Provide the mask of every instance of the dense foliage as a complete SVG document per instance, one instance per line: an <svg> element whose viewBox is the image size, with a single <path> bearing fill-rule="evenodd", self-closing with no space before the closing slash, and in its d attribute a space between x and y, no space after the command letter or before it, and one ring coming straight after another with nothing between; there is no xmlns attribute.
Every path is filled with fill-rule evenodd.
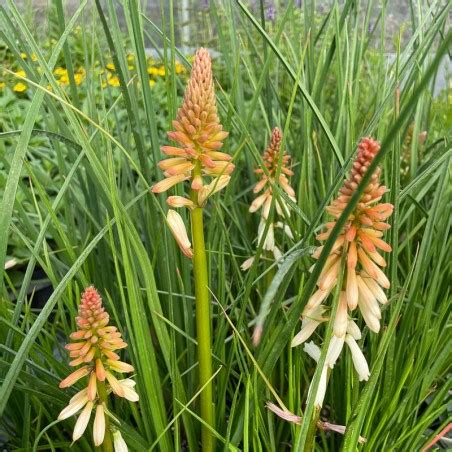
<svg viewBox="0 0 452 452"><path fill-rule="evenodd" d="M219 115L228 136L221 151L232 155L235 168L226 189L211 198L204 217L212 312L215 424L218 450L304 450L311 434L309 427L314 400L306 404L310 380L319 381L315 360L290 343L300 328L300 318L325 262L311 257L322 224L332 219L324 209L337 195L362 137L371 136L382 143L379 159L382 183L389 188L383 199L395 207L385 239L392 247L384 270L391 283L382 313L380 334L370 331L359 314L355 319L364 334L360 342L370 367L370 380L359 382L350 354L343 353L331 374L320 420L347 426L345 435L318 429L315 450L420 450L432 441L449 420L447 372L450 364L450 169L452 121L449 91L435 92L435 83L444 76L452 36L445 25L450 11L447 1L410 2L410 18L395 35L388 35L386 3L346 1L318 11L313 2L279 2L273 11L258 2L216 1L192 15L188 26L171 14L172 2L161 2L161 24L157 25L136 1L81 2L75 12L63 14L63 1L55 0L45 35L12 0L0 9L0 56L3 62L0 77L0 259L2 271L0 294L0 446L10 450L67 450L72 443L73 418L57 421L58 415L79 387L62 391L57 384L71 372L64 347L75 328L81 292L92 283L99 290L111 320L129 346L120 352L122 361L133 364L138 403L116 398L109 409L130 450L199 450L200 426L192 262L181 253L165 222L167 207L164 198L149 191L162 178L160 146L168 144L166 132L172 128L197 46L210 47ZM291 207L290 236L277 231L283 259L277 262L257 239L260 216L249 212L255 185L266 162L261 158L275 126L281 129L284 149L291 155L293 198L280 194ZM302 422L287 422L265 408L268 401L285 405ZM313 336L318 345L332 332L332 324L325 322ZM71 450L93 450L91 435L84 435ZM181 42L180 28L190 26L192 42ZM252 338L257 323L263 327L259 343ZM245 260L259 254L247 271L240 269ZM393 58L386 54L388 40L394 45ZM271 208L268 222L278 213ZM171 194L183 195L181 186Z"/></svg>

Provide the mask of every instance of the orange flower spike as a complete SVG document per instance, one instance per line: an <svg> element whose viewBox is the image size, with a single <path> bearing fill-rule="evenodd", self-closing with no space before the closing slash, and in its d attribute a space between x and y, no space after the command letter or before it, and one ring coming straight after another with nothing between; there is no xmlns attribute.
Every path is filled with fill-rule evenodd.
<svg viewBox="0 0 452 452"><path fill-rule="evenodd" d="M70 357L77 358L70 362L71 367L84 363L88 365L71 374L81 378L90 373L90 381L91 387L95 386L92 380L97 376L97 380L101 381L105 381L105 368L114 367L121 367L124 363L119 362L119 356L113 353L115 350L127 347L127 344L122 340L121 335L114 326L107 326L109 322L109 316L102 305L102 299L96 289L92 285L84 291L79 308L79 312L76 321L79 329L69 337L74 340L79 341L68 344L64 347L70 352ZM127 372L132 372L134 367L127 365ZM107 359L102 358L106 355L105 351L109 352ZM121 364L115 364L116 361Z"/></svg>
<svg viewBox="0 0 452 452"><path fill-rule="evenodd" d="M390 282L379 267L385 267L386 263L382 256L378 253L377 249L387 252L391 252L391 247L381 239L384 230L389 229L389 224L383 222L392 214L393 206L388 203L378 203L387 189L379 183L381 169L377 168L373 174L361 197L344 228L345 242L341 242L339 247L334 247L332 251L333 255L340 255L346 245L347 261L346 274L344 280L345 297L351 311L357 306L360 298L359 306L373 306L376 313L378 307L373 304L377 301L387 301L381 288L389 288ZM372 161L380 149L380 143L370 138L363 138L358 146L358 152L348 178L344 183L337 197L326 210L337 219L342 213L362 179ZM376 332L378 320L374 316L369 320L369 308L363 317L371 329ZM320 240L326 240L336 221L325 224L327 231L316 236ZM325 269L317 283L321 290L325 283ZM360 283L361 290L357 291Z"/></svg>
<svg viewBox="0 0 452 452"><path fill-rule="evenodd" d="M285 150L281 149L282 138L282 134L279 128L275 127L272 131L269 145L265 150L262 157L264 165L267 171L262 168L254 169L259 179L252 191L256 194L260 193L252 202L249 208L249 212L258 212L261 208L261 217L258 229L258 243L263 239L263 235L269 215L273 198L273 187L276 185L282 188L293 202L296 202L295 192L289 183L288 177L292 176L293 172L290 168L290 156ZM290 216L290 207L282 197L276 199L275 206L276 213L282 221L276 221L270 225L267 234L264 239L263 249L266 251L271 251L276 261L284 257L275 240L275 228L280 228L286 236L292 240L294 239L293 234L290 228L286 223L286 219ZM248 270L254 262L254 257L250 257L242 263L241 268L244 271ZM257 345L262 331L262 326L257 326L254 335L254 344ZM280 171L278 177L278 167Z"/></svg>
<svg viewBox="0 0 452 452"><path fill-rule="evenodd" d="M369 379L370 371L366 360L356 341L362 338L361 331L351 318L351 312L358 307L365 322L370 330L376 333L380 331L381 310L379 305L388 303L384 290L390 287L390 282L380 267L386 267L386 262L376 249L391 252L391 247L381 239L383 232L389 228L389 224L383 222L392 214L393 206L387 203L378 203L387 190L379 181L381 169L377 168L371 176L369 182L363 191L358 202L339 235L330 252L317 282L318 290L312 294L303 312L301 331L292 339L292 346L297 346L304 342L312 335L318 324L326 320L324 317L320 318L319 314L327 310L323 303L337 284L342 258L345 252L346 263L339 301L333 324L333 335L329 343L325 364L322 370L322 375L324 379L328 368L333 368L345 343L350 349L352 360L360 381ZM348 178L339 191L338 196L325 210L336 219L325 224L326 230L317 235L317 239L321 241L327 240L338 219L348 204L373 160L380 150L380 143L370 138L363 138L358 146L358 151ZM311 342L305 344L304 351L317 360L316 355L320 356L320 349ZM319 387L316 397L316 405L322 406L326 388L326 380ZM313 258L318 259L324 247L320 245L313 253Z"/></svg>
<svg viewBox="0 0 452 452"><path fill-rule="evenodd" d="M169 196L166 201L170 208L180 208L185 207L193 211L198 208L204 208L208 198L228 185L231 174L235 167L230 161L233 157L219 150L228 134L223 128L218 118L210 54L205 48L199 48L195 55L190 76L185 92L183 102L177 113L176 119L172 121L174 130L167 132L168 138L177 144L161 146L161 151L168 157L158 163L159 168L164 172L165 179L158 182L151 189L153 193L162 193L177 185L186 181L190 182L191 193L189 197L179 196ZM193 252L186 228L182 217L171 209L168 212L167 222L181 250L186 257L193 258Z"/></svg>
<svg viewBox="0 0 452 452"><path fill-rule="evenodd" d="M269 174L265 174L262 168L255 169L255 173L260 175L260 179L254 188L254 193L258 193L265 188L264 193L255 198L250 208L250 212L255 212L264 206L263 214L266 218L266 211L270 205L272 197L272 184L279 184L281 187L294 202L296 202L295 196L295 192L289 183L287 176L292 176L293 172L290 168L290 155L285 151L281 151L282 134L279 128L275 127L272 131L270 143L263 155L263 162ZM283 209L288 214L290 210L283 200L279 199L276 207L279 214L282 214ZM280 152L283 152L281 163L280 173L278 181L275 181L280 158Z"/></svg>
<svg viewBox="0 0 452 452"><path fill-rule="evenodd" d="M60 421L82 411L77 420L73 435L74 441L80 438L86 430L92 411L96 410L93 432L94 445L102 444L105 434L104 406L107 402L104 394L113 393L132 401L138 401L138 395L132 388L126 393L122 386L129 385L132 380L118 380L113 376L112 372L126 373L135 371L132 366L119 360L121 358L114 351L128 346L122 339L121 334L114 326L108 326L109 316L102 305L102 299L94 286L89 286L82 295L78 315L76 319L78 330L70 335L73 342L65 346L71 358L75 358L70 363L71 367L85 364L63 380L58 387L63 388L71 386L83 378L88 376L86 388L75 395L59 415ZM99 391L100 385L105 385L102 392Z"/></svg>
<svg viewBox="0 0 452 452"><path fill-rule="evenodd" d="M223 140L228 136L228 132L222 130L217 111L210 55L206 49L200 48L196 53L193 64L190 78L185 92L183 104L179 109L176 118L172 123L175 130L168 132L168 137L180 146L162 146L161 151L171 158L160 161L159 167L166 172L164 174L167 179L158 183L151 188L154 193L162 193L178 183L191 178L191 188L196 191L201 190L204 185L203 176L216 177L229 174L234 170L234 165L228 161L232 158L227 154L219 151L223 144Z"/></svg>

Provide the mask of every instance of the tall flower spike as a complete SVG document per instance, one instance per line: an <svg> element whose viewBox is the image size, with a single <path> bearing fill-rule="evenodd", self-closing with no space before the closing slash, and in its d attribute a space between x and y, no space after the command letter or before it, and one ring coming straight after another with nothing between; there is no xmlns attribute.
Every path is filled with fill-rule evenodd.
<svg viewBox="0 0 452 452"><path fill-rule="evenodd" d="M187 207L190 211L193 249L182 217L170 208L168 213L167 222L181 250L186 257L193 258L193 268L195 287L196 332L198 345L199 383L203 388L200 398L200 413L204 424L201 429L203 450L214 450L214 441L209 424L214 430L214 422L211 345L211 324L209 282L204 234L203 209L209 197L228 185L234 166L230 161L232 156L220 151L228 132L223 131L217 112L210 55L206 49L201 48L196 53L183 102L173 123L174 130L167 133L169 139L175 142L175 146L163 146L161 151L169 157L158 163L166 178L152 187L153 193L162 193L180 182L190 181L190 197L171 196L166 200L171 208Z"/></svg>
<svg viewBox="0 0 452 452"><path fill-rule="evenodd" d="M78 392L70 401L67 407L63 409L58 418L60 420L68 418L82 410L76 423L73 434L74 442L83 435L88 425L93 409L95 413L93 427L93 439L95 446L101 445L105 437L108 421L105 416L107 400L106 396L111 392L132 402L138 401L138 395L133 388L135 383L130 379L117 380L113 373L126 373L133 372L134 368L129 364L121 361L115 351L127 347L116 327L109 325L109 316L102 305L102 299L94 287L90 286L83 292L76 322L79 329L69 336L73 341L65 346L72 360L70 366L82 366L60 382L59 387L64 388L71 386L81 379L87 377L86 388Z"/></svg>
<svg viewBox="0 0 452 452"><path fill-rule="evenodd" d="M204 206L208 198L228 185L234 166L230 161L232 157L228 154L220 151L224 140L228 136L228 132L224 131L218 117L216 103L210 56L206 49L200 48L196 53L182 106L178 110L176 119L172 123L175 130L168 132L169 139L175 142L177 146L165 145L160 149L168 158L160 161L159 166L164 172L165 179L155 184L152 188L153 193L162 193L181 182L189 181L191 189L190 198L182 196L171 196L167 198L168 205L173 208L187 207L191 210ZM188 247L181 247L182 252L188 257L192 257Z"/></svg>
<svg viewBox="0 0 452 452"><path fill-rule="evenodd" d="M390 282L382 270L387 265L380 252L391 252L391 247L382 239L384 231L391 227L386 221L394 209L391 204L379 202L387 190L379 181L381 169L377 168L363 192L355 208L334 244L317 283L318 289L310 298L303 313L302 331L295 337L307 340L313 331L311 317L320 309L324 309L322 304L337 284L340 268L342 254L346 253L346 265L343 284L339 299L338 309L334 321L332 342L334 346L330 356L330 367L333 367L345 340L351 351L353 362L361 380L368 380L369 370L365 359L356 342L361 336L360 330L350 318L350 313L358 307L369 329L374 332L379 333L381 313L379 304L384 304L388 301L383 289L390 288ZM334 217L333 221L328 222L323 226L327 229L316 238L321 241L327 240L338 219L349 202L380 148L380 143L370 138L363 138L358 146L358 151L348 178L339 191L338 197L325 210ZM317 259L324 247L320 246L313 252L313 257ZM293 346L302 343L294 339Z"/></svg>
<svg viewBox="0 0 452 452"><path fill-rule="evenodd" d="M264 233L273 198L273 186L277 185L282 188L293 202L296 202L295 193L289 182L288 178L292 176L293 172L290 167L290 155L285 151L281 151L282 134L279 128L275 127L272 131L269 147L263 152L263 162L268 172L268 176L261 167L254 171L259 176L259 180L252 191L256 194L263 192L256 197L249 208L249 212L256 212L261 209L261 219L258 230L258 242L260 242ZM277 221L269 226L262 249L273 252L275 260L279 260L282 254L275 242L275 227L282 229L285 234L292 240L293 236L289 226L283 222L290 215L290 208L283 198L279 197L275 203L276 213L283 221ZM243 271L248 270L254 261L254 256L244 261L241 267ZM279 177L278 175L278 167L280 166Z"/></svg>
<svg viewBox="0 0 452 452"><path fill-rule="evenodd" d="M223 140L228 136L228 132L224 131L218 117L215 96L210 55L206 49L200 48L196 53L182 106L178 109L177 118L173 122L174 131L168 132L168 137L177 143L177 147L171 146L162 146L162 152L170 157L158 163L166 178L152 187L153 193L162 193L178 183L187 180L191 180L191 188L197 192L203 188L205 177L216 179L223 175L228 177L221 179L220 187L223 188L230 179L229 174L234 170L234 165L230 162L231 156L218 150L223 146ZM205 202L206 198L199 200L197 196L193 196L191 201L196 205L202 206Z"/></svg>

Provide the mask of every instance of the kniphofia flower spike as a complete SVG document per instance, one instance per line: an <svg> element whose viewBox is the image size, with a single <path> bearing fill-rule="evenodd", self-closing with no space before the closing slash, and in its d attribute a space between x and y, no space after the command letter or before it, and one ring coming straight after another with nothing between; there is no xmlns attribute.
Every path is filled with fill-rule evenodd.
<svg viewBox="0 0 452 452"><path fill-rule="evenodd" d="M226 186L230 180L230 174L234 169L230 155L220 151L224 139L228 136L228 132L224 131L218 117L216 103L210 56L206 49L200 48L196 53L182 106L178 109L177 118L173 122L174 131L168 132L168 137L178 145L174 146L162 146L161 151L169 157L159 162L159 166L164 172L165 179L152 186L153 193L162 193L179 183L190 180L191 193L190 198L182 196L168 196L167 201L168 205L173 208L185 207L192 209L204 206L208 198ZM173 214L169 214L167 220L174 235L179 245L185 242L186 232L181 232L179 219ZM181 248L187 257L192 257L186 246ZM184 231L185 227L182 221Z"/></svg>
<svg viewBox="0 0 452 452"><path fill-rule="evenodd" d="M261 209L261 218L258 230L258 243L262 238L268 218L274 194L272 189L275 185L281 187L292 201L296 202L295 192L291 186L288 178L294 174L290 167L290 155L285 151L281 151L282 134L279 128L275 127L272 132L270 143L263 155L263 163L267 170L268 176L261 167L255 170L260 179L253 189L254 194L263 192L255 198L249 209L250 212L255 212ZM282 254L275 242L275 228L281 228L286 235L291 239L293 239L292 231L285 221L290 215L290 207L281 196L275 200L276 215L281 219L269 225L267 234L262 249L272 252L277 261L281 258ZM242 270L246 270L250 268L254 260L254 256L246 260L241 266ZM278 175L278 166L280 165L279 177Z"/></svg>
<svg viewBox="0 0 452 452"><path fill-rule="evenodd" d="M73 367L81 366L60 382L59 387L66 388L71 386L86 377L87 381L86 387L73 396L68 404L59 415L58 419L63 420L81 412L77 420L73 433L73 441L78 440L84 433L88 425L92 412L95 411L93 427L93 438L95 446L101 445L104 440L108 423L106 419L107 396L111 392L132 402L138 401L139 397L134 389L135 383L132 379L128 378L118 380L114 373L132 373L134 369L130 364L120 361L120 356L114 351L127 347L116 327L109 325L109 316L102 305L102 299L94 287L90 286L83 292L79 309L79 314L76 318L78 330L70 335L72 342L65 346L72 360L69 365Z"/></svg>
<svg viewBox="0 0 452 452"><path fill-rule="evenodd" d="M387 190L379 181L381 169L377 168L361 196L355 208L335 243L317 282L318 289L310 298L303 312L301 331L293 338L292 347L307 341L319 324L327 320L325 313L328 309L322 304L337 284L341 265L341 257L345 252L346 258L345 275L333 328L333 337L328 350L326 366L332 368L345 343L349 346L354 364L361 380L368 380L369 370L365 359L356 342L361 338L361 333L357 325L351 318L351 313L358 307L369 329L375 333L379 333L381 313L379 304L384 304L388 302L384 289L390 288L390 282L382 270L387 264L380 252L390 252L391 248L382 238L384 232L391 227L386 221L394 209L391 204L379 202ZM380 143L370 138L363 138L358 146L358 151L349 176L339 191L339 195L325 210L335 218L323 226L327 229L316 237L322 242L327 239L336 223L358 186L372 161L380 149ZM318 258L323 248L319 246L313 254L313 258Z"/></svg>
<svg viewBox="0 0 452 452"><path fill-rule="evenodd" d="M223 131L217 112L210 55L206 49L201 48L196 53L182 106L178 109L177 118L173 122L174 131L168 132L168 136L177 146L163 146L162 150L169 158L162 160L158 166L164 171L165 179L153 186L152 192L161 193L181 182L190 181L190 196L171 196L166 199L171 208L187 207L190 211L192 231L193 249L182 218L175 210L169 209L167 216L167 223L182 252L194 261L193 269L195 285L196 332L198 344L199 383L203 388L200 398L200 414L205 423L202 427L202 450L214 450L214 438L208 425L214 428L214 422L211 344L211 322L208 269L204 235L203 209L209 197L225 187L230 182L230 174L234 169L230 155L220 151L228 132Z"/></svg>
<svg viewBox="0 0 452 452"><path fill-rule="evenodd" d="M272 131L270 143L263 155L263 162L268 172L268 176L262 168L255 169L255 173L259 175L260 179L252 191L257 194L263 190L263 193L256 198L251 205L249 211L254 212L262 208L262 215L264 219L268 218L273 195L272 185L278 184L287 194L292 201L296 203L295 192L289 183L288 177L290 177L294 174L290 167L290 156L286 151L282 151L280 174L277 181L276 179L280 157L281 148L282 134L279 128L275 127ZM278 199L275 205L277 212L281 217L290 215L290 210L283 199Z"/></svg>

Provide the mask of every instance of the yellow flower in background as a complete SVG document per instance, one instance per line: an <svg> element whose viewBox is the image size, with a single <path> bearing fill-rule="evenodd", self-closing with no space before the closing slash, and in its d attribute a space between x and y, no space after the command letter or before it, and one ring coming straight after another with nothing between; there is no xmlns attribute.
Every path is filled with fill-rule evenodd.
<svg viewBox="0 0 452 452"><path fill-rule="evenodd" d="M127 61L129 62L133 62L135 59L135 55L133 54L128 54L127 57Z"/></svg>
<svg viewBox="0 0 452 452"><path fill-rule="evenodd" d="M27 59L28 57L28 56L25 52L21 52L20 55L22 59ZM32 53L31 56L31 60L33 61L37 61L37 57L36 54Z"/></svg>
<svg viewBox="0 0 452 452"><path fill-rule="evenodd" d="M15 92L21 93L26 91L28 87L27 85L21 82L19 82L14 85L13 90Z"/></svg>
<svg viewBox="0 0 452 452"><path fill-rule="evenodd" d="M0 82L0 90L1 90L6 86L5 82Z"/></svg>
<svg viewBox="0 0 452 452"><path fill-rule="evenodd" d="M149 79L149 86L151 87L155 86L156 82L156 81L151 79L150 81Z"/></svg>
<svg viewBox="0 0 452 452"><path fill-rule="evenodd" d="M77 86L81 84L82 83L84 79L84 75L82 74L77 73L75 74L74 75L74 79L75 83Z"/></svg>
<svg viewBox="0 0 452 452"><path fill-rule="evenodd" d="M120 85L120 81L118 77L117 76L113 76L108 78L107 83L111 86L115 87L119 87Z"/></svg>
<svg viewBox="0 0 452 452"><path fill-rule="evenodd" d="M107 69L111 71L115 71L115 65L112 63L108 63L106 66Z"/></svg>
<svg viewBox="0 0 452 452"><path fill-rule="evenodd" d="M178 74L183 73L185 72L185 68L181 63L177 61L175 64L175 72Z"/></svg>
<svg viewBox="0 0 452 452"><path fill-rule="evenodd" d="M62 77L61 76L67 75L67 69L60 67L56 67L54 71L54 75Z"/></svg>
<svg viewBox="0 0 452 452"><path fill-rule="evenodd" d="M53 72L56 77L58 77L57 83L61 86L67 86L70 82L69 73L67 69L62 67L57 67ZM84 81L86 74L86 69L80 66L74 74L74 81L76 85L80 85Z"/></svg>
<svg viewBox="0 0 452 452"><path fill-rule="evenodd" d="M70 85L69 84L69 77L66 73L66 75L61 76L58 81L59 85L64 86Z"/></svg>
<svg viewBox="0 0 452 452"><path fill-rule="evenodd" d="M26 77L26 72L23 70L19 70L15 72L16 75L20 77Z"/></svg>
<svg viewBox="0 0 452 452"><path fill-rule="evenodd" d="M147 69L148 74L151 75L156 76L160 76L162 77L166 75L166 69L164 65L157 67L150 65L149 65ZM179 62L175 62L175 71L177 74L182 73L186 71L185 67Z"/></svg>
<svg viewBox="0 0 452 452"><path fill-rule="evenodd" d="M80 85L84 80L86 76L86 72L85 68L81 67L80 67L74 75L74 80L76 84L76 85Z"/></svg>

